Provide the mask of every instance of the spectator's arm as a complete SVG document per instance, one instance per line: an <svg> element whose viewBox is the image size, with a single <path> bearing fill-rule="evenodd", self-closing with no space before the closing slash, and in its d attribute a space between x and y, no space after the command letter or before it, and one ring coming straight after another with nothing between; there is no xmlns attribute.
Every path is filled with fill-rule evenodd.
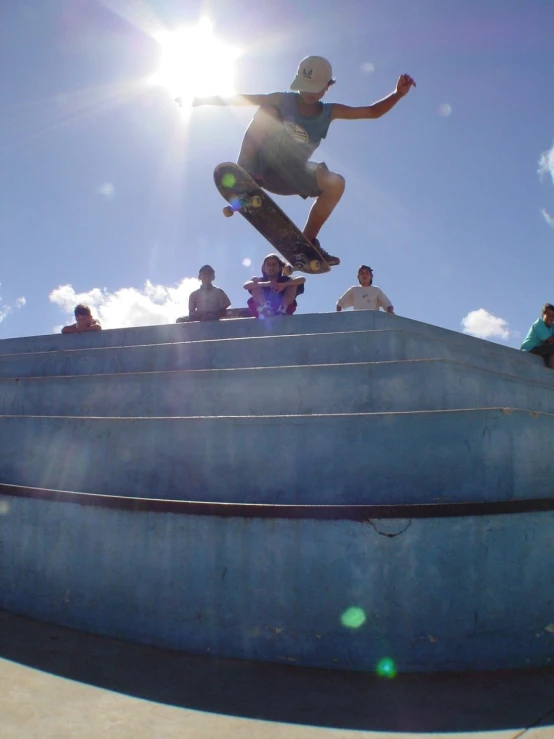
<svg viewBox="0 0 554 739"><path fill-rule="evenodd" d="M219 306L218 317L223 318L227 315L227 308L231 305L231 301L227 295L224 291L220 289L219 298Z"/></svg>
<svg viewBox="0 0 554 739"><path fill-rule="evenodd" d="M71 324L73 325L64 326L61 331L61 333L65 334L69 333L73 333L77 332L76 324Z"/></svg>
<svg viewBox="0 0 554 739"><path fill-rule="evenodd" d="M338 300L336 304L336 310L340 312L344 309L353 306L353 295L352 288L349 288Z"/></svg>
<svg viewBox="0 0 554 739"><path fill-rule="evenodd" d="M98 331L102 330L102 327L98 320L94 320L92 324L88 327L82 330L85 331Z"/></svg>
<svg viewBox="0 0 554 739"><path fill-rule="evenodd" d="M385 294L381 289L378 298L378 306L383 308L388 313L394 314L394 309L392 304L389 298Z"/></svg>
<svg viewBox="0 0 554 739"><path fill-rule="evenodd" d="M196 290L190 294L189 299L189 317L190 317L194 316L197 310Z"/></svg>
<svg viewBox="0 0 554 739"><path fill-rule="evenodd" d="M252 290L253 288L260 287L268 287L272 284L268 281L263 281L258 278L253 278L253 279L243 284L243 288L248 291Z"/></svg>
<svg viewBox="0 0 554 739"><path fill-rule="evenodd" d="M291 278L287 283L284 283L288 286L298 286L302 285L306 282L306 278L300 276L295 278Z"/></svg>
<svg viewBox="0 0 554 739"><path fill-rule="evenodd" d="M540 321L534 326L534 330L537 336L541 342L547 342L552 338L552 332L550 328L545 325L544 321Z"/></svg>
<svg viewBox="0 0 554 739"><path fill-rule="evenodd" d="M220 310L225 310L231 305L231 301L227 295L222 289L219 295Z"/></svg>

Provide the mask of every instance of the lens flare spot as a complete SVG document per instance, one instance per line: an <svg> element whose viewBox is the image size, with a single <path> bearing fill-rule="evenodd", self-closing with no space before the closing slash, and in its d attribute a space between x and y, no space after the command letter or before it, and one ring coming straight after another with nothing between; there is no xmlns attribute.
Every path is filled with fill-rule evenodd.
<svg viewBox="0 0 554 739"><path fill-rule="evenodd" d="M252 263L252 261L250 258L246 258L242 260L242 265L245 267L250 267Z"/></svg>
<svg viewBox="0 0 554 739"><path fill-rule="evenodd" d="M9 504L7 500L0 500L0 515L7 515L9 512Z"/></svg>
<svg viewBox="0 0 554 739"><path fill-rule="evenodd" d="M222 186L226 188L231 188L235 185L236 181L235 177L232 173L228 173L223 176L222 181Z"/></svg>
<svg viewBox="0 0 554 739"><path fill-rule="evenodd" d="M442 117L448 117L450 116L452 112L452 108L450 104L446 103L443 103L439 105L438 110L438 114Z"/></svg>
<svg viewBox="0 0 554 739"><path fill-rule="evenodd" d="M366 616L364 610L358 607L349 607L341 616L341 624L347 628L354 629L360 628L366 622Z"/></svg>
<svg viewBox="0 0 554 739"><path fill-rule="evenodd" d="M396 666L394 662L391 658L387 657L383 658L377 663L376 672L379 677L383 677L385 678L392 679L396 676L397 672Z"/></svg>
<svg viewBox="0 0 554 739"><path fill-rule="evenodd" d="M107 200L112 200L115 196L115 188L113 184L108 182L106 182L101 185L97 188L98 193L102 196Z"/></svg>

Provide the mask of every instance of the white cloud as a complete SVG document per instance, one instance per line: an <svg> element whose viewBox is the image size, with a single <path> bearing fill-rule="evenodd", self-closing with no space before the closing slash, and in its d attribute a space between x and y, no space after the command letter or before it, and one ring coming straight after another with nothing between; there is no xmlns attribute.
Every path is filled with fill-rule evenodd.
<svg viewBox="0 0 554 739"><path fill-rule="evenodd" d="M553 228L554 228L554 217L544 208L540 211L546 223Z"/></svg>
<svg viewBox="0 0 554 739"><path fill-rule="evenodd" d="M0 301L0 323L15 309L23 307L26 303L26 298L22 296L18 298L11 304L4 303Z"/></svg>
<svg viewBox="0 0 554 739"><path fill-rule="evenodd" d="M488 339L499 338L506 341L511 335L509 328L509 324L503 319L495 316L481 308L470 312L462 319L461 324L463 328L463 333L475 336L484 339Z"/></svg>
<svg viewBox="0 0 554 739"><path fill-rule="evenodd" d="M538 171L540 176L543 176L549 173L554 184L554 143L552 148L547 151L542 153L539 162L539 167Z"/></svg>
<svg viewBox="0 0 554 739"><path fill-rule="evenodd" d="M188 312L188 298L191 292L199 286L199 281L195 278L185 278L175 286L154 285L148 279L142 290L127 286L112 293L105 289L95 288L83 293L77 293L71 285L63 285L51 291L49 298L51 302L60 306L73 319L73 310L77 304L83 303L89 306L94 316L98 318L104 329L175 323L176 318Z"/></svg>

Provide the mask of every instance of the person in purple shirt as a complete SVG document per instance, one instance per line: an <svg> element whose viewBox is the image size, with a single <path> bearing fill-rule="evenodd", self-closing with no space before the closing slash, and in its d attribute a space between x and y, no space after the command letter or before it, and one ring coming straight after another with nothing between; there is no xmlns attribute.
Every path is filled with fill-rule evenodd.
<svg viewBox="0 0 554 739"><path fill-rule="evenodd" d="M214 96L194 99L193 105L253 105L259 108L245 134L237 162L265 189L273 193L284 195L299 195L304 198L316 197L303 230L304 236L318 248L331 265L339 264L340 260L323 250L317 238L320 230L341 198L345 187L344 177L329 170L325 164L311 161L310 157L327 134L330 124L335 120L354 120L379 118L390 111L416 84L408 74L400 75L394 91L381 100L369 105L354 107L336 103L322 103L322 99L334 82L330 61L320 56L309 56L300 62L296 76L290 86L291 92L277 92L266 94L242 94L226 97Z"/></svg>
<svg viewBox="0 0 554 739"><path fill-rule="evenodd" d="M542 317L536 320L530 328L521 346L522 350L542 356L546 365L554 370L554 305L547 303L543 306L542 313Z"/></svg>

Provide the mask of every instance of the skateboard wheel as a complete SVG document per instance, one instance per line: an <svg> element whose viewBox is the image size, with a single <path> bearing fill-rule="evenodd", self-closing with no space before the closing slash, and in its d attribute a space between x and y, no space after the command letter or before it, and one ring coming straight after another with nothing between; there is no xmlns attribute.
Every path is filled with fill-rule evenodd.
<svg viewBox="0 0 554 739"><path fill-rule="evenodd" d="M230 217L234 215L234 212L231 206L225 206L223 209L223 215L226 217Z"/></svg>
<svg viewBox="0 0 554 739"><path fill-rule="evenodd" d="M251 200L251 205L256 208L258 208L262 206L262 200L260 196L253 196Z"/></svg>
<svg viewBox="0 0 554 739"><path fill-rule="evenodd" d="M317 260L311 260L310 263L310 269L314 272L319 272L321 268L321 263Z"/></svg>

